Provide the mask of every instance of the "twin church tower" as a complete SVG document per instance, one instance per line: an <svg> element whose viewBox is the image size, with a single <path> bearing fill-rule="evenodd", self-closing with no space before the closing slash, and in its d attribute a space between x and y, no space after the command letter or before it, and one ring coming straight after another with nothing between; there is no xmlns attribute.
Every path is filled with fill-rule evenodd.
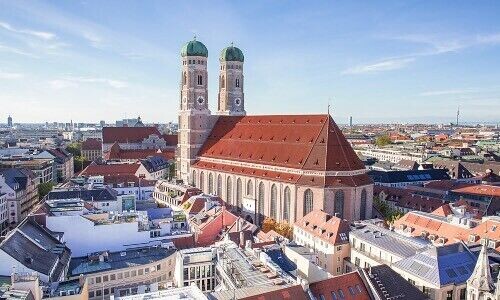
<svg viewBox="0 0 500 300"><path fill-rule="evenodd" d="M208 51L205 45L195 39L194 39L183 46L181 51L182 63L182 70L180 88L180 100L178 146L177 163L177 177L187 183L191 181L189 177L191 164L195 162L199 151L220 115L229 116L246 116L244 94L244 80L243 71L244 55L240 49L232 45L222 50L220 56L219 85L217 115L212 115L208 106L208 74L207 67Z"/></svg>

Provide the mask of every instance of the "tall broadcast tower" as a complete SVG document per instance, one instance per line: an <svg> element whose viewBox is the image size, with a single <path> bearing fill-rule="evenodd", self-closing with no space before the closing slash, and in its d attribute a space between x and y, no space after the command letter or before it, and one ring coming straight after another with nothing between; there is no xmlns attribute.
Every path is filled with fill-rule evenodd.
<svg viewBox="0 0 500 300"><path fill-rule="evenodd" d="M460 125L459 124L460 107L458 106L457 110L456 119L456 126Z"/></svg>

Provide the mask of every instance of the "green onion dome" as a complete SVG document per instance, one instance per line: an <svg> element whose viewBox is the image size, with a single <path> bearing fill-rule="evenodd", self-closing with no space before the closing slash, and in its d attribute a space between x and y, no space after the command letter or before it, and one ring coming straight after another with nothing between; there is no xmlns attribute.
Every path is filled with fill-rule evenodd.
<svg viewBox="0 0 500 300"><path fill-rule="evenodd" d="M205 45L202 43L196 40L196 36L192 41L190 41L183 46L181 50L181 55L182 57L191 56L199 56L208 57L208 51Z"/></svg>
<svg viewBox="0 0 500 300"><path fill-rule="evenodd" d="M221 51L220 60L223 61L235 61L244 62L244 56L242 51L238 48L232 45L230 46L225 48Z"/></svg>

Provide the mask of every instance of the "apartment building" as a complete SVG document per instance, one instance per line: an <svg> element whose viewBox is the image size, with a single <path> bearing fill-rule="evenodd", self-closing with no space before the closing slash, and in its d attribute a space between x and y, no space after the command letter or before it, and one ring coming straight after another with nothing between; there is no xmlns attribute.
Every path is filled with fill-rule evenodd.
<svg viewBox="0 0 500 300"><path fill-rule="evenodd" d="M173 281L175 265L175 255L176 251L174 248L154 247L144 247L115 252L105 251L94 253L81 257L72 258L69 268L68 275L71 279L79 278L80 275L87 277L88 287L88 299L109 299L111 295L120 296L134 295L158 290L173 286Z"/></svg>
<svg viewBox="0 0 500 300"><path fill-rule="evenodd" d="M216 285L215 264L216 266L216 250L210 247L197 247L199 248L184 249L177 252L177 263L175 267L175 283L177 287L186 287L193 284L195 285L204 292L213 291Z"/></svg>

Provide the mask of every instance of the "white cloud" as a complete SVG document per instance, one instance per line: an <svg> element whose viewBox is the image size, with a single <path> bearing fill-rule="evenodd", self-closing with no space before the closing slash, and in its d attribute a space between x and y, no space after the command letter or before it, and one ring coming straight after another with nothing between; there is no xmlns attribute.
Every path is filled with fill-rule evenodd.
<svg viewBox="0 0 500 300"><path fill-rule="evenodd" d="M118 89L125 88L129 85L124 81L117 80L105 78L79 77L67 77L65 78L57 79L49 81L49 85L54 89L61 89L75 87L79 86L81 84L101 84L106 85L110 87Z"/></svg>
<svg viewBox="0 0 500 300"><path fill-rule="evenodd" d="M51 32L40 31L28 29L21 29L15 28L8 23L4 22L0 22L0 28L2 28L11 32L16 33L24 34L36 37L45 40L52 40L56 38L55 34Z"/></svg>
<svg viewBox="0 0 500 300"><path fill-rule="evenodd" d="M20 55L32 57L36 57L36 56L32 54L19 49L7 46L1 45L0 43L0 52L5 52L12 53Z"/></svg>
<svg viewBox="0 0 500 300"><path fill-rule="evenodd" d="M415 60L414 58L397 58L393 59L389 59L377 62L372 64L360 65L350 68L342 72L344 74L359 74L374 73L393 70L404 68Z"/></svg>
<svg viewBox="0 0 500 300"><path fill-rule="evenodd" d="M429 96L433 96L452 95L459 95L475 92L471 89L456 89L454 90L440 90L423 92L418 95L422 96L426 96L425 97Z"/></svg>
<svg viewBox="0 0 500 300"><path fill-rule="evenodd" d="M24 74L18 73L4 72L0 71L0 79L12 80L24 78Z"/></svg>

